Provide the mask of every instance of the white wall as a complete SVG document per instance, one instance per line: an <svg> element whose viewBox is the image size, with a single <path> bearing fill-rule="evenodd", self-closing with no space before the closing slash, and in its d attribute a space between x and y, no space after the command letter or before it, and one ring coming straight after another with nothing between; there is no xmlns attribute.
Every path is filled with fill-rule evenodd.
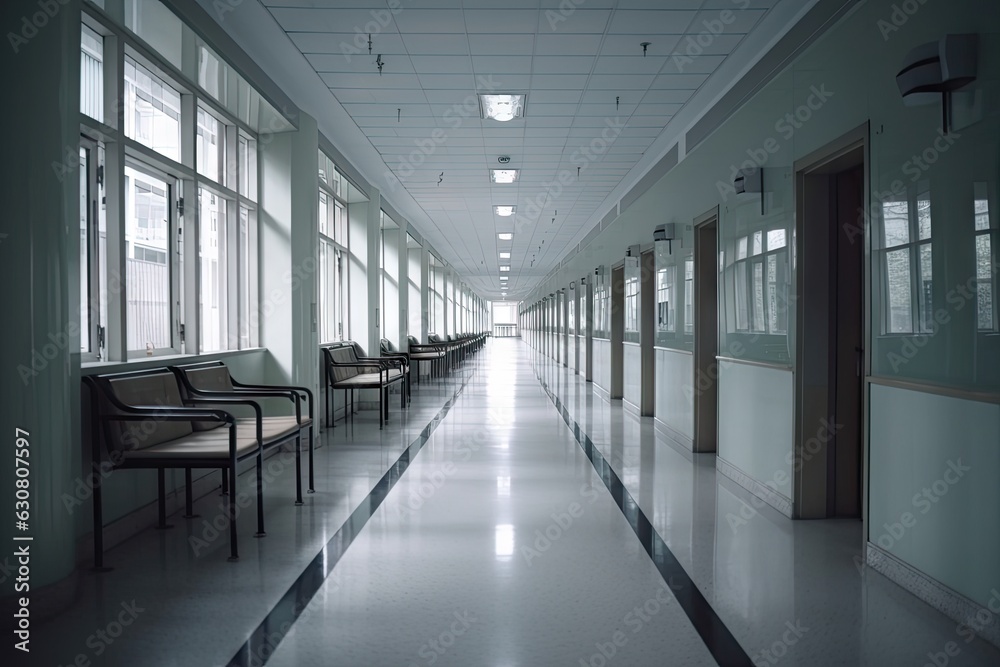
<svg viewBox="0 0 1000 667"><path fill-rule="evenodd" d="M693 443L694 429L693 355L685 351L662 348L655 348L656 375L655 408L655 417L670 429L675 437L680 436L685 439L680 443L690 447Z"/></svg>

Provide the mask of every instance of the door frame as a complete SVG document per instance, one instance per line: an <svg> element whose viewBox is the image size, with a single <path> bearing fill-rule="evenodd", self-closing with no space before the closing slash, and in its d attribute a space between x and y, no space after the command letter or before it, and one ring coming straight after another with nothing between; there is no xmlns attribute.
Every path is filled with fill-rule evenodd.
<svg viewBox="0 0 1000 667"><path fill-rule="evenodd" d="M692 451L700 453L716 453L718 449L718 394L719 308L718 245L720 212L718 204L693 220L694 242L693 256L695 269L694 301L695 338L694 343L692 384L693 392L693 428ZM710 268L703 266L701 259L704 241L702 237L714 225L715 244L711 252L712 263ZM715 313L715 328L711 333L703 331L702 322L703 309L710 303ZM703 272L710 272L715 276L715 295L706 295ZM700 342L709 334L715 339L714 354L709 351L708 356ZM703 431L711 423L709 446L702 442ZM708 388L702 392L700 385L702 380L708 380ZM715 400L710 401L703 395L709 391ZM709 416L702 413L711 407L714 414Z"/></svg>
<svg viewBox="0 0 1000 667"><path fill-rule="evenodd" d="M870 351L871 329L871 226L868 213L871 209L869 123L866 122L794 163L795 191L795 224L794 249L798 258L795 274L795 343L793 464L793 517L802 519L833 517L828 490L834 463L834 449L828 446L830 429L816 426L828 417L832 392L828 374L830 347L834 339L830 325L830 272L829 243L840 231L833 227L838 221L831 219L829 199L806 198L806 185L822 186L823 170L843 161L844 170L863 162L863 258L863 346ZM861 511L863 534L867 536L869 423L869 393L866 379L870 374L870 354L863 354L861 386L862 396L860 452L861 480ZM810 452L805 446L810 440L821 443L818 450Z"/></svg>

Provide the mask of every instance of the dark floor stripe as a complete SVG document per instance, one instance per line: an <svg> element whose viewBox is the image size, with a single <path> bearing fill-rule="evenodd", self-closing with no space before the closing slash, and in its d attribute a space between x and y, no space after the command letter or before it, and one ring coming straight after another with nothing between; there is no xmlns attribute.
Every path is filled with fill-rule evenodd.
<svg viewBox="0 0 1000 667"><path fill-rule="evenodd" d="M725 667L753 667L753 662L705 598L630 494L618 476L580 425L574 421L560 400L551 390L537 370L536 375L542 387L561 415L597 472L663 578L668 584L681 607L719 665Z"/></svg>
<svg viewBox="0 0 1000 667"><path fill-rule="evenodd" d="M329 576L333 569L412 461L453 406L475 372L474 368L444 405L387 471L368 495L304 570L228 663L229 667L260 667L267 662Z"/></svg>

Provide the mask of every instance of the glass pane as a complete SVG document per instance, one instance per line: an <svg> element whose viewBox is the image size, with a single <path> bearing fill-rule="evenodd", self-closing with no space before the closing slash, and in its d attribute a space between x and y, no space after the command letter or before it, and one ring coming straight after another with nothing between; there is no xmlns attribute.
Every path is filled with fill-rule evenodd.
<svg viewBox="0 0 1000 667"><path fill-rule="evenodd" d="M779 229L777 230L769 230L767 233L767 250L773 250L785 247L786 243L786 233L784 229Z"/></svg>
<svg viewBox="0 0 1000 667"><path fill-rule="evenodd" d="M976 275L979 280L989 280L992 273L991 250L991 239L989 234L979 234L976 238L976 265L977 263Z"/></svg>
<svg viewBox="0 0 1000 667"><path fill-rule="evenodd" d="M747 258L748 241L747 237L742 237L737 240L736 260L743 259Z"/></svg>
<svg viewBox="0 0 1000 667"><path fill-rule="evenodd" d="M328 204L328 196L320 189L319 196L318 223L320 233L329 236L332 231L329 227L328 219L329 215Z"/></svg>
<svg viewBox="0 0 1000 667"><path fill-rule="evenodd" d="M107 237L107 203L105 197L105 188L103 182L98 187L98 245L97 249L98 257L98 307L99 325L106 333L107 329L108 297ZM105 149L103 145L98 146L98 167L105 167ZM106 335L101 348L107 348Z"/></svg>
<svg viewBox="0 0 1000 667"><path fill-rule="evenodd" d="M126 221L126 251L127 349L151 352L155 349L170 348L172 343L171 330L169 247L170 225L168 204L170 191L166 182L126 166L125 171Z"/></svg>
<svg viewBox="0 0 1000 667"><path fill-rule="evenodd" d="M984 283L982 282L978 284L977 295L977 311L978 329L992 331L994 328L993 321L994 317L993 310L993 299L992 286L989 282Z"/></svg>
<svg viewBox="0 0 1000 667"><path fill-rule="evenodd" d="M761 253L763 250L763 232L758 231L753 234L753 242L752 251L754 255L762 254Z"/></svg>
<svg viewBox="0 0 1000 667"><path fill-rule="evenodd" d="M218 101L225 103L225 99L227 67L209 47L200 44L199 49L198 78L198 84L208 93Z"/></svg>
<svg viewBox="0 0 1000 667"><path fill-rule="evenodd" d="M182 25L180 20L158 0L125 0L125 25L177 68L182 68L181 46L182 42Z"/></svg>
<svg viewBox="0 0 1000 667"><path fill-rule="evenodd" d="M903 249L885 253L888 318L888 329L885 333L913 333L911 302L910 261L909 250Z"/></svg>
<svg viewBox="0 0 1000 667"><path fill-rule="evenodd" d="M180 160L180 94L174 89L130 58L125 57L125 135L173 160Z"/></svg>
<svg viewBox="0 0 1000 667"><path fill-rule="evenodd" d="M899 202L884 202L882 206L884 233L884 247L889 248L899 245L909 243L909 204L905 201Z"/></svg>
<svg viewBox="0 0 1000 667"><path fill-rule="evenodd" d="M254 268L256 259L251 255L252 249L249 210L241 206L239 210L238 260L238 269L239 281L238 290L239 298L238 313L240 325L239 348L244 349L254 346L252 334L255 319L251 316L251 281L255 280L256 274Z"/></svg>
<svg viewBox="0 0 1000 667"><path fill-rule="evenodd" d="M220 184L224 182L224 160L225 126L217 119L199 107L197 115L196 166L200 174Z"/></svg>
<svg viewBox="0 0 1000 667"><path fill-rule="evenodd" d="M256 202L257 194L257 142L253 139L240 134L239 141L239 167L240 171L239 188L239 193Z"/></svg>
<svg viewBox="0 0 1000 667"><path fill-rule="evenodd" d="M919 262L920 268L919 272L918 293L920 308L921 331L931 331L933 326L932 271L932 247L931 243L921 244L919 250Z"/></svg>
<svg viewBox="0 0 1000 667"><path fill-rule="evenodd" d="M227 287L226 218L227 202L210 191L199 189L200 212L199 228L200 286L199 298L201 313L201 351L217 351L226 349L228 340L227 331Z"/></svg>
<svg viewBox="0 0 1000 667"><path fill-rule="evenodd" d="M694 325L694 317L693 313L694 303L694 261L688 258L685 262L684 310L684 331L689 334L693 333Z"/></svg>
<svg viewBox="0 0 1000 667"><path fill-rule="evenodd" d="M103 98L103 37L83 24L81 39L81 112L100 121L104 121Z"/></svg>
<svg viewBox="0 0 1000 667"><path fill-rule="evenodd" d="M931 239L931 200L929 190L924 186L921 190L921 194L918 198L916 204L917 212L918 234L918 239L923 240Z"/></svg>
<svg viewBox="0 0 1000 667"><path fill-rule="evenodd" d="M768 332L774 334L787 334L788 309L787 252L781 252L767 256L767 297L768 319Z"/></svg>
<svg viewBox="0 0 1000 667"><path fill-rule="evenodd" d="M753 331L761 332L765 331L764 302L764 289L763 262L759 261L755 261L752 266L753 274Z"/></svg>
<svg viewBox="0 0 1000 667"><path fill-rule="evenodd" d="M343 246L348 247L348 238L347 217L345 207L335 201L334 208L334 239Z"/></svg>
<svg viewBox="0 0 1000 667"><path fill-rule="evenodd" d="M670 266L660 269L657 273L657 330L663 332L676 332L675 313L676 306L674 294L675 287L676 267Z"/></svg>
<svg viewBox="0 0 1000 667"><path fill-rule="evenodd" d="M89 352L91 348L90 335L91 331L90 310L90 238L89 231L91 220L89 182L89 151L81 146L79 153L80 162L78 167L80 176L79 214L80 222L79 230L80 292L80 336L81 352Z"/></svg>
<svg viewBox="0 0 1000 667"><path fill-rule="evenodd" d="M746 262L742 261L734 264L735 282L736 322L736 331L749 331L748 293L748 289L746 271Z"/></svg>
<svg viewBox="0 0 1000 667"><path fill-rule="evenodd" d="M987 194L987 184L980 182L974 184L974 202L975 228L977 231L988 230L990 227L989 210L989 206Z"/></svg>

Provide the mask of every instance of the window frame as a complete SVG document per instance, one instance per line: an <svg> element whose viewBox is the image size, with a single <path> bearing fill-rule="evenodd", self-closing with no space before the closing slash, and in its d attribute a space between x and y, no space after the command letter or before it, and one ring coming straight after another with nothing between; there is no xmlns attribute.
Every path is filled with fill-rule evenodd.
<svg viewBox="0 0 1000 667"><path fill-rule="evenodd" d="M893 198L882 201L879 207L879 225L876 254L878 261L881 320L880 335L886 337L920 336L934 332L933 265L933 199L928 181L920 181L907 188L905 198ZM907 254L909 297L909 329L905 331L891 331L892 311L888 258L890 254L903 252ZM886 240L886 204L906 204L907 232L907 242L889 246ZM922 255L925 248L930 250L931 279L930 302L925 304ZM920 204L924 200L929 208L929 219L930 233L924 238L920 238Z"/></svg>

